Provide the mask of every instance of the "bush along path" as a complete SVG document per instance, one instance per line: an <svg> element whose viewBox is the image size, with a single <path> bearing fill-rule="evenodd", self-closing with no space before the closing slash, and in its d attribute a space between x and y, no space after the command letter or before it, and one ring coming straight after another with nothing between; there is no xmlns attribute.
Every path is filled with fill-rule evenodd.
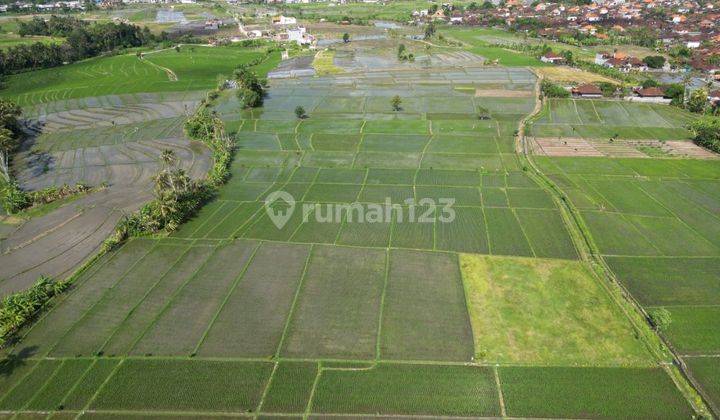
<svg viewBox="0 0 720 420"><path fill-rule="evenodd" d="M603 288L618 305L631 323L639 337L665 370L695 410L699 417L710 417L710 411L697 383L691 377L685 364L665 338L652 327L650 316L617 279L601 255L593 239L578 210L557 185L541 171L534 161L525 134L527 124L537 117L543 108L544 97L543 92L543 76L531 68L527 68L537 76L535 91L536 101L533 111L519 122L516 138L516 151L525 172L552 195L557 204L580 257L592 270Z"/></svg>

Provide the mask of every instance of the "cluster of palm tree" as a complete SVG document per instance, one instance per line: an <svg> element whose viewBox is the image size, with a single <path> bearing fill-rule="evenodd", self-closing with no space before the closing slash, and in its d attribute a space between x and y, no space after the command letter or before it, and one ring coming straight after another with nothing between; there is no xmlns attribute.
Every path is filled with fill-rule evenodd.
<svg viewBox="0 0 720 420"><path fill-rule="evenodd" d="M0 302L0 347L8 343L16 332L34 318L37 313L44 308L53 297L65 290L68 286L68 282L55 282L50 278L42 276L35 285L28 289L5 297Z"/></svg>
<svg viewBox="0 0 720 420"><path fill-rule="evenodd" d="M153 190L156 201L155 209L157 213L157 222L169 230L175 230L183 220L188 205L187 201L197 189L197 185L186 173L183 169L179 167L177 158L172 150L164 150L160 156L161 168L154 180L155 184Z"/></svg>
<svg viewBox="0 0 720 420"><path fill-rule="evenodd" d="M0 174L6 182L10 183L10 175L9 166L11 154L16 150L19 145L21 135L18 119L21 114L21 108L13 102L0 99Z"/></svg>

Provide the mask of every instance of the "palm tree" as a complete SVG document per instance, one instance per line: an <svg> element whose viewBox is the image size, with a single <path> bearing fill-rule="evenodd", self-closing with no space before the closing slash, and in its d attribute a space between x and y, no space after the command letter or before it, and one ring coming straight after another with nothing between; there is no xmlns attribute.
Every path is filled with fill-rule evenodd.
<svg viewBox="0 0 720 420"><path fill-rule="evenodd" d="M160 159L162 163L165 168L168 168L172 166L176 163L176 156L174 151L169 149L166 149L162 151L160 155Z"/></svg>
<svg viewBox="0 0 720 420"><path fill-rule="evenodd" d="M0 128L0 171L6 182L10 182L9 163L10 154L17 146L17 140L12 131L5 128Z"/></svg>

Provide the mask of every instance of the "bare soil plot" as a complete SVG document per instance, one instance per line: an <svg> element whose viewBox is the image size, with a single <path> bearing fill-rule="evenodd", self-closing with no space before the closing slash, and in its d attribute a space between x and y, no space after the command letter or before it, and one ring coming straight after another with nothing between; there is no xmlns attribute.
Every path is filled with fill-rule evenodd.
<svg viewBox="0 0 720 420"><path fill-rule="evenodd" d="M504 89L489 89L477 88L474 93L474 97L490 97L513 98L526 98L533 97L534 95L533 91L514 90Z"/></svg>
<svg viewBox="0 0 720 420"><path fill-rule="evenodd" d="M616 81L598 74L566 66L544 66L542 67L538 67L534 70L540 73L547 79L555 82L564 83L594 83L603 82L616 83Z"/></svg>
<svg viewBox="0 0 720 420"><path fill-rule="evenodd" d="M266 243L261 245L237 286L229 295L198 351L199 356L222 357L267 357L275 355L283 335L285 326L310 253L310 246Z"/></svg>
<svg viewBox="0 0 720 420"><path fill-rule="evenodd" d="M205 263L203 269L195 273L191 279L179 290L154 323L137 342L131 353L137 355L151 354L156 355L190 355L196 352L222 303L233 288L254 254L258 244L254 242L239 240L217 248L215 252Z"/></svg>
<svg viewBox="0 0 720 420"><path fill-rule="evenodd" d="M613 141L568 137L550 138L538 137L531 139L531 149L534 154L555 157L602 157L643 158L663 156L685 158L718 159L720 156L689 141L677 141L669 140L665 141L653 140L617 140Z"/></svg>

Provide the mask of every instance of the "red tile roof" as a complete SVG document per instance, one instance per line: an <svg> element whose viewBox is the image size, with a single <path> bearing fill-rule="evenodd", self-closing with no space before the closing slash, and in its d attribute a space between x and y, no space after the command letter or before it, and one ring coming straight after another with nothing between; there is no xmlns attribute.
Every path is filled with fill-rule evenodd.
<svg viewBox="0 0 720 420"><path fill-rule="evenodd" d="M644 97L663 97L665 92L661 89L657 87L650 87L648 88L643 88L639 89L636 91L639 96Z"/></svg>
<svg viewBox="0 0 720 420"><path fill-rule="evenodd" d="M585 95L602 95L602 90L598 87L592 84L583 84L573 88L572 92L576 94Z"/></svg>

